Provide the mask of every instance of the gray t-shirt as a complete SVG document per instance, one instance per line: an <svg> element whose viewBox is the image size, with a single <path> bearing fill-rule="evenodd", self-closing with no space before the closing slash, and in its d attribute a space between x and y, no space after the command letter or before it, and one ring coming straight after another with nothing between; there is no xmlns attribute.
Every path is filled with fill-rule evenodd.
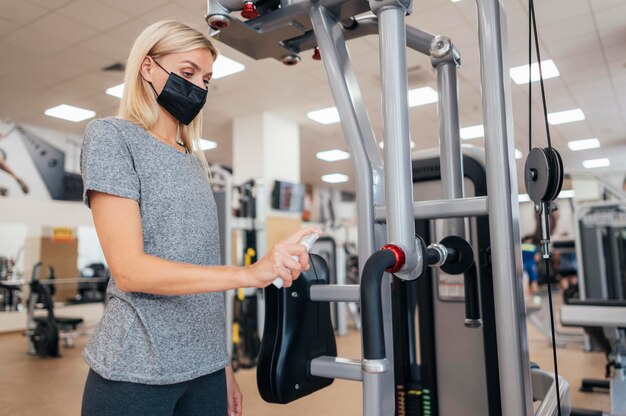
<svg viewBox="0 0 626 416"><path fill-rule="evenodd" d="M216 205L201 163L194 155L183 153L149 135L145 130L128 121L116 118L94 120L87 125L81 153L81 172L84 184L84 202L89 206L87 191L93 190L139 201L145 253L172 261L201 265L220 265L220 249ZM92 369L106 379L147 384L171 384L189 380L224 368L228 361L225 338L225 317L223 292L178 296L170 296L121 291L116 287L114 275L107 290L111 298L92 338L84 350L83 356Z"/></svg>

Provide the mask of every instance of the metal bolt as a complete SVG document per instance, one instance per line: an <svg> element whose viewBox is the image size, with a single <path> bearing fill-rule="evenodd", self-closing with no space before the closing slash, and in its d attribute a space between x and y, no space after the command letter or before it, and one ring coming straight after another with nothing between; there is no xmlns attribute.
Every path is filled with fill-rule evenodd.
<svg viewBox="0 0 626 416"><path fill-rule="evenodd" d="M294 386L296 390L299 390L300 389L300 385L299 384L295 384L295 386Z"/></svg>
<svg viewBox="0 0 626 416"><path fill-rule="evenodd" d="M437 49L442 49L444 46L444 42L440 41L436 44Z"/></svg>
<svg viewBox="0 0 626 416"><path fill-rule="evenodd" d="M537 180L538 176L538 171L536 169L532 168L530 170L530 175L532 180L535 181Z"/></svg>
<svg viewBox="0 0 626 416"><path fill-rule="evenodd" d="M293 298L298 298L298 296L299 296L297 292L292 292L291 295Z"/></svg>
<svg viewBox="0 0 626 416"><path fill-rule="evenodd" d="M541 212L541 208L540 204L536 203L535 202L534 209L536 213L540 213Z"/></svg>

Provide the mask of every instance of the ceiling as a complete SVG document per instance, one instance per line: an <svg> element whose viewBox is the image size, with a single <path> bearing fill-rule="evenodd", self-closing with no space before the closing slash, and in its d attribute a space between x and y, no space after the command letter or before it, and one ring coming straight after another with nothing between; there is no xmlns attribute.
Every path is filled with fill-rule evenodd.
<svg viewBox="0 0 626 416"><path fill-rule="evenodd" d="M162 19L176 18L206 33L205 0L0 0L0 118L81 134L86 122L74 123L44 116L45 109L64 103L94 110L99 118L115 113L118 99L104 94L105 89L122 82L122 73L101 71L103 67L125 60L134 38L149 24ZM626 2L622 0L544 0L535 2L542 58L554 60L561 76L545 81L549 112L582 108L586 120L551 127L553 145L561 151L567 170L582 169L582 160L603 157L611 158L611 169L625 170L626 154ZM217 44L223 54L246 65L246 71L213 82L205 111L204 136L218 142L218 148L206 153L210 163L232 164L231 125L234 117L266 111L272 112L300 124L302 182L321 184L321 174L339 172L350 175L349 183L334 186L348 190L355 189L351 160L330 163L316 160L315 152L337 148L347 150L340 125L320 125L306 118L306 112L334 105L322 63L311 59L307 51L300 64L290 68L274 60L255 61L223 44ZM433 33L449 36L462 54L459 78L461 126L482 124L476 9L473 0L415 0L408 24ZM371 36L350 41L348 47L376 136L382 137L379 75L378 38ZM512 67L527 63L527 25L526 0L503 0L508 14L509 62ZM411 133L417 150L438 146L437 104L410 108ZM516 147L526 154L528 149L528 106L527 87L512 84ZM413 51L408 51L409 88L435 86L435 75L429 59ZM545 143L540 96L533 99L533 138L538 145ZM565 146L568 140L599 137L601 148L573 153ZM482 146L482 138L463 142ZM538 82L532 88L538 93Z"/></svg>

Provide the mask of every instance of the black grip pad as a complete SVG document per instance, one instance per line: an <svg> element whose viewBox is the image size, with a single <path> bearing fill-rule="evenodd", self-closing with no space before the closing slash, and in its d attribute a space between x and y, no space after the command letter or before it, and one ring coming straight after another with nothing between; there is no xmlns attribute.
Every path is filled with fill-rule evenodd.
<svg viewBox="0 0 626 416"><path fill-rule="evenodd" d="M322 356L336 356L336 343L331 319L329 302L314 302L310 300L309 293L312 285L329 283L328 266L321 256L310 254L310 269L302 273L289 288L278 289L271 284L265 290L265 323L258 360L257 383L261 397L267 402L285 404L303 397L332 384L333 379L311 376L310 371L310 363L312 359Z"/></svg>

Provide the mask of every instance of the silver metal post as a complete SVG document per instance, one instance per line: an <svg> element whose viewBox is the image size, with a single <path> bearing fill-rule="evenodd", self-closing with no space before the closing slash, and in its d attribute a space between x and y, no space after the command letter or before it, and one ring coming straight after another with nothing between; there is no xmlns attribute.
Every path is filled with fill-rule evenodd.
<svg viewBox="0 0 626 416"><path fill-rule="evenodd" d="M336 279L338 285L346 285L346 255L343 243L336 252ZM348 333L348 321L347 323L348 315L348 305L342 301L336 304L337 316L337 334L340 336L346 336ZM358 285L355 285L358 289Z"/></svg>
<svg viewBox="0 0 626 416"><path fill-rule="evenodd" d="M359 285L344 285L338 284L336 285L311 285L309 297L310 297L311 301L330 302L360 302L360 296Z"/></svg>
<svg viewBox="0 0 626 416"><path fill-rule="evenodd" d="M358 113L367 115L365 109L352 67L349 58L341 28L337 23L337 19L323 7L313 6L310 11L311 18L322 57L335 102L342 122L341 124L354 165L356 177L356 189L359 248L359 264L361 269L374 250L374 229L373 225L374 197L374 176L377 180L382 181L382 171L374 175L364 142L364 134L373 135L369 119L364 127L365 120L359 119L356 108L361 107Z"/></svg>
<svg viewBox="0 0 626 416"><path fill-rule="evenodd" d="M529 361L521 273L518 191L513 148L514 142L511 109L510 82L506 57L506 19L499 0L477 0L483 105L485 136L487 183L489 199L489 222L491 233L492 266L493 270L499 373L501 391L502 415L531 415L533 411Z"/></svg>
<svg viewBox="0 0 626 416"><path fill-rule="evenodd" d="M417 269L418 261L416 248L414 220L412 215L413 189L410 150L410 136L408 118L408 88L406 58L406 43L405 10L398 5L385 7L378 11L380 36L380 56L383 108L383 119L385 152L385 180L387 211L387 228L388 242L402 247L406 256L405 266L398 276L407 279L418 278Z"/></svg>
<svg viewBox="0 0 626 416"><path fill-rule="evenodd" d="M447 62L443 62L436 66L439 95L438 107L439 117L439 132L441 175L443 198L455 199L464 197L464 184L462 154L461 149L458 98L457 64L453 58ZM444 234L463 236L465 230L463 218L447 219L444 224Z"/></svg>

